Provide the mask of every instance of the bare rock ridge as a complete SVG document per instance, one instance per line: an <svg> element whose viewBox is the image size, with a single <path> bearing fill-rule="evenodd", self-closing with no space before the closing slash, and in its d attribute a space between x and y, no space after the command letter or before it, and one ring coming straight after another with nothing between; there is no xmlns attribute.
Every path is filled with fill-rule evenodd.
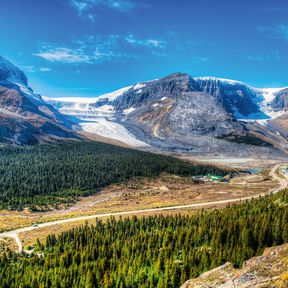
<svg viewBox="0 0 288 288"><path fill-rule="evenodd" d="M0 142L14 143L19 144L35 144L41 141L47 141L65 138L75 138L79 137L72 131L73 124L70 119L60 113L52 106L43 101L40 95L35 94L28 84L27 78L23 72L8 61L2 57L0 57Z"/></svg>
<svg viewBox="0 0 288 288"><path fill-rule="evenodd" d="M244 263L242 269L234 269L231 263L227 263L210 271L201 274L198 278L192 279L183 284L180 288L236 288L253 288L276 287L283 288L288 287L288 244L283 244L285 245L270 248L266 248L262 256L254 257Z"/></svg>

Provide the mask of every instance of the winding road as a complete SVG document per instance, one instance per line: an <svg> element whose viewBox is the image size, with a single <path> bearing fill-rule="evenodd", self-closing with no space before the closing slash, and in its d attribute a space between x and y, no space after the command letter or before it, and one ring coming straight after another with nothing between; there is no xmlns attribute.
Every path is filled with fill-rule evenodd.
<svg viewBox="0 0 288 288"><path fill-rule="evenodd" d="M156 208L137 210L130 211L109 213L103 214L98 214L86 216L75 217L67 219L60 220L38 224L37 227L33 226L26 227L18 229L11 231L0 233L0 238L13 238L16 242L18 246L18 251L22 253L23 249L22 244L18 236L20 233L27 232L37 229L56 225L78 221L99 218L114 216L127 215L132 215L150 212L159 212L163 211L176 210L190 208L200 208L209 206L214 205L228 204L247 200L260 197L269 194L275 194L284 189L288 187L288 175L282 174L285 177L281 177L277 175L277 170L285 164L277 164L272 168L270 172L270 176L280 184L278 188L255 196L255 195L247 197L209 202L193 204Z"/></svg>

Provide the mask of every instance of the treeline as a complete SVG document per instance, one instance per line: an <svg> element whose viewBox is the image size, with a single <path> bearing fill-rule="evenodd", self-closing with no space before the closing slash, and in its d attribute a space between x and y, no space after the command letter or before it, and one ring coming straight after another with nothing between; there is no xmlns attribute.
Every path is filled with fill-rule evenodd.
<svg viewBox="0 0 288 288"><path fill-rule="evenodd" d="M0 148L0 209L19 210L29 206L33 211L37 207L42 207L46 205L56 205L62 203L70 203L75 201L78 196L84 196L94 194L101 188L110 184L120 182L133 177L138 176L150 177L158 175L163 172L186 176L211 173L219 175L224 175L225 171L215 167L207 165L194 165L174 158L128 149L106 144L93 142L78 143L76 142L67 142L58 144L42 145L27 147L8 147Z"/></svg>
<svg viewBox="0 0 288 288"><path fill-rule="evenodd" d="M46 243L37 243L36 249L44 255L19 255L8 252L0 259L1 287L5 288L22 287L47 287L52 288L81 287L130 288L134 287L143 288L159 288L178 287L187 280L228 261L238 267L247 259L255 255L261 254L265 246L279 245L288 241L288 192L282 192L277 195L267 197L215 211L200 212L192 216L182 216L170 217L156 216L144 218L121 219L117 221L112 218L105 222L97 221L93 227L87 225L62 233L57 237L52 235L47 238Z"/></svg>

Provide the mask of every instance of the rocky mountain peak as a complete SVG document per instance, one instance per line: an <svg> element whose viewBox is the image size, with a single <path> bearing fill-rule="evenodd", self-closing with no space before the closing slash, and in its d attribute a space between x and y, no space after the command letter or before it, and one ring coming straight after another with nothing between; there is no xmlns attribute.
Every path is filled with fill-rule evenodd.
<svg viewBox="0 0 288 288"><path fill-rule="evenodd" d="M157 81L164 83L167 83L178 86L178 89L181 89L182 91L183 92L200 91L200 88L196 81L189 75L190 74L177 72L172 74L171 74Z"/></svg>
<svg viewBox="0 0 288 288"><path fill-rule="evenodd" d="M174 73L163 78L156 80L140 83L134 86L117 98L115 100L112 104L116 107L116 110L123 110L132 107L138 107L146 103L150 103L154 104L160 101L167 98L172 99L177 99L181 95L183 95L183 93L196 91L199 92L200 90L199 86L193 79L190 75L181 73Z"/></svg>
<svg viewBox="0 0 288 288"><path fill-rule="evenodd" d="M28 85L27 77L25 75L20 69L15 66L10 62L6 59L4 57L0 56L0 82L11 82L26 86Z"/></svg>

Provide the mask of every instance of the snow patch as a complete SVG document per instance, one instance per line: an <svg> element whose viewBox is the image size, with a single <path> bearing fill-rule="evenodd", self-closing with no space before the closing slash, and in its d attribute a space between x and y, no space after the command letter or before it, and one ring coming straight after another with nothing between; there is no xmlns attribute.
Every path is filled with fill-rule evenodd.
<svg viewBox="0 0 288 288"><path fill-rule="evenodd" d="M161 101L165 101L163 100L167 99L167 97L163 97L162 96Z"/></svg>
<svg viewBox="0 0 288 288"><path fill-rule="evenodd" d="M284 111L282 111L274 112L272 108L271 107L271 102L275 99L276 93L280 92L282 90L286 88L264 88L262 89L257 89L261 97L262 95L262 99L257 103L255 103L259 105L260 110L271 118L273 119L283 115Z"/></svg>
<svg viewBox="0 0 288 288"><path fill-rule="evenodd" d="M136 84L133 88L134 90L138 90L143 88L146 87L146 84L142 83L140 83Z"/></svg>
<svg viewBox="0 0 288 288"><path fill-rule="evenodd" d="M100 112L108 113L113 114L115 111L114 107L111 105L105 105L95 108L95 111Z"/></svg>
<svg viewBox="0 0 288 288"><path fill-rule="evenodd" d="M105 94L101 96L97 97L98 101L101 100L106 99L110 102L114 101L115 100L119 97L123 95L126 92L134 86L128 86L130 87L126 87L110 93Z"/></svg>
<svg viewBox="0 0 288 288"><path fill-rule="evenodd" d="M264 98L264 103L270 103L274 100L275 96L276 93L286 88L265 88L263 89L258 89L261 91Z"/></svg>
<svg viewBox="0 0 288 288"><path fill-rule="evenodd" d="M13 82L13 84L17 85L22 93L26 96L26 97L31 98L35 100L43 102L42 101L42 99L40 95L36 94L34 94L33 90L30 88L26 86L21 84L22 83Z"/></svg>
<svg viewBox="0 0 288 288"><path fill-rule="evenodd" d="M125 109L123 110L123 114L127 115L135 110L137 108L130 107L132 108Z"/></svg>
<svg viewBox="0 0 288 288"><path fill-rule="evenodd" d="M246 86L248 85L243 83L243 82L235 80L222 78L215 77L211 77L207 76L209 77L197 77L193 78L196 82L197 80L204 81L219 81L232 85L238 84L242 84Z"/></svg>

